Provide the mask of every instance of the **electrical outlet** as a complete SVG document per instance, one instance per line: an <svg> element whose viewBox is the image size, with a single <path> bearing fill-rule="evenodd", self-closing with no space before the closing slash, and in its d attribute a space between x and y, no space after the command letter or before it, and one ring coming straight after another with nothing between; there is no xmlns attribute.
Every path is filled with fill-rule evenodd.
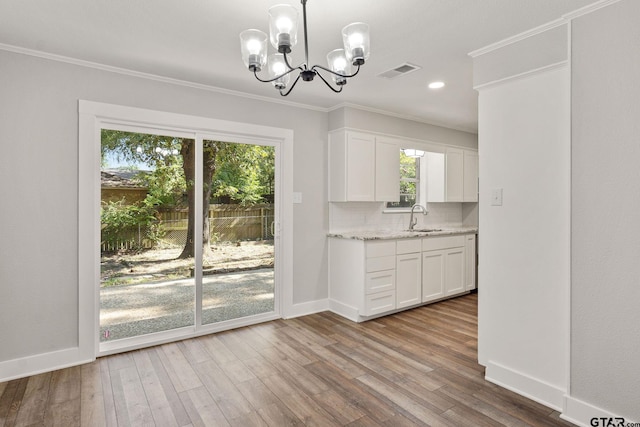
<svg viewBox="0 0 640 427"><path fill-rule="evenodd" d="M293 192L292 197L293 200L292 200L294 204L301 204L302 202L302 193L300 192Z"/></svg>

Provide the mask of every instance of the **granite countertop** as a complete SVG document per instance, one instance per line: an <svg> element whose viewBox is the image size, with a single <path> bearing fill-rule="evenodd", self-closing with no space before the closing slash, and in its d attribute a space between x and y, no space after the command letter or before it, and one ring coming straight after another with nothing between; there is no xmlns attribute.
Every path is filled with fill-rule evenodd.
<svg viewBox="0 0 640 427"><path fill-rule="evenodd" d="M442 227L432 226L434 227L423 228L417 227L415 231L399 230L377 230L357 231L345 232L329 233L327 237L360 240L374 240L397 239L436 236L460 234L478 233L478 227Z"/></svg>

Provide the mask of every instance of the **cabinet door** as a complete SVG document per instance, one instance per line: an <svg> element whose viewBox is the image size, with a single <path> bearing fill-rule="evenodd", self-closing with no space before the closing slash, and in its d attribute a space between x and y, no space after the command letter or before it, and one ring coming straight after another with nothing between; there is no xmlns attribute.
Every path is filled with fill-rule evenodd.
<svg viewBox="0 0 640 427"><path fill-rule="evenodd" d="M446 250L435 250L435 251L422 252L422 303L441 298L444 296L445 270L445 264Z"/></svg>
<svg viewBox="0 0 640 427"><path fill-rule="evenodd" d="M394 290L390 290L373 294L366 295L364 301L364 309L362 314L365 316L369 316L373 315L382 314L395 309L396 307L396 299Z"/></svg>
<svg viewBox="0 0 640 427"><path fill-rule="evenodd" d="M445 182L446 202L463 202L463 187L464 183L463 179L464 167L464 159L463 150L455 149L447 149L445 159Z"/></svg>
<svg viewBox="0 0 640 427"><path fill-rule="evenodd" d="M396 202L400 200L399 155L400 148L394 141L383 139L376 136L375 165L375 201L390 202Z"/></svg>
<svg viewBox="0 0 640 427"><path fill-rule="evenodd" d="M476 152L464 151L464 171L463 202L478 202L478 155Z"/></svg>
<svg viewBox="0 0 640 427"><path fill-rule="evenodd" d="M374 201L375 197L375 141L372 135L358 133L348 132L347 137L346 158L347 156L346 169L346 197L347 201Z"/></svg>
<svg viewBox="0 0 640 427"><path fill-rule="evenodd" d="M465 247L457 247L457 248L446 249L445 264L445 296L457 294L463 292L465 289L465 270L466 266L465 259Z"/></svg>
<svg viewBox="0 0 640 427"><path fill-rule="evenodd" d="M421 253L410 253L412 254L398 255L396 258L396 296L397 308L403 308L418 304L422 301L422 277L421 270L422 258Z"/></svg>
<svg viewBox="0 0 640 427"><path fill-rule="evenodd" d="M465 274L466 290L471 290L476 288L476 234L466 235L465 246L465 251L466 269Z"/></svg>

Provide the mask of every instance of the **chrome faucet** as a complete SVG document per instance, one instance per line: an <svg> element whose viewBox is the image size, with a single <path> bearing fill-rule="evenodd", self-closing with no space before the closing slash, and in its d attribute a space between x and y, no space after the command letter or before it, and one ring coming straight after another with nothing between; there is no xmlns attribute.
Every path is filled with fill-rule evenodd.
<svg viewBox="0 0 640 427"><path fill-rule="evenodd" d="M409 230L412 231L417 223L417 218L414 218L414 210L416 207L420 210L426 215L428 214L428 210L424 207L418 204L414 204L411 209L410 219L409 226Z"/></svg>

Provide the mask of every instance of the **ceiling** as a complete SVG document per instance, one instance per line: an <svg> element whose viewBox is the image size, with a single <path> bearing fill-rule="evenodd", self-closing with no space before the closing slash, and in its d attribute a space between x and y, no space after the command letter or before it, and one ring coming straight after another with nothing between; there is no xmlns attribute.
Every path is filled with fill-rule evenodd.
<svg viewBox="0 0 640 427"><path fill-rule="evenodd" d="M112 66L260 96L328 109L342 105L356 105L430 123L477 133L477 94L472 88L472 63L469 52L554 20L569 12L594 2L594 0L379 0L374 3L370 0L309 0L307 4L309 40L309 59L312 64L325 65L326 53L341 46L341 27L359 20L370 24L372 55L356 77L351 79L341 94L334 94L318 79L312 82L300 82L288 97L282 98L270 84L260 83L246 70L240 56L239 33L246 28L256 28L268 32L267 9L279 1L301 7L297 0L57 0L0 0L0 44L40 51ZM420 66L420 70L389 80L376 76L406 62ZM427 90L427 82L443 80L447 87L437 90ZM298 44L293 53L295 64L304 60L302 45Z"/></svg>

